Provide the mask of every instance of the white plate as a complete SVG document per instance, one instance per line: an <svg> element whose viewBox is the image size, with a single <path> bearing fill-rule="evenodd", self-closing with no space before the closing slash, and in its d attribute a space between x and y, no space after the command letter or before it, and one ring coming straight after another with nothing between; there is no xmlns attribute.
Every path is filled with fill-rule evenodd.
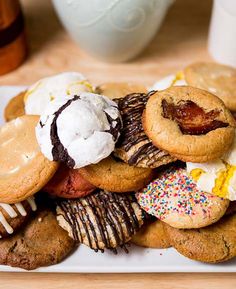
<svg viewBox="0 0 236 289"><path fill-rule="evenodd" d="M118 255L114 255L113 253L108 251L104 253L96 253L85 246L81 245L70 257L60 264L35 270L35 272L55 272L60 273L64 272L79 273L118 273L147 272L236 272L236 260L222 264L214 265L205 264L193 261L186 258L177 253L173 248L163 250L138 248L134 246L130 247L129 255L121 251L120 251ZM22 87L0 87L0 124L3 124L3 110L10 97L22 90ZM13 272L19 272L23 270L13 268L5 266L0 266L0 271Z"/></svg>

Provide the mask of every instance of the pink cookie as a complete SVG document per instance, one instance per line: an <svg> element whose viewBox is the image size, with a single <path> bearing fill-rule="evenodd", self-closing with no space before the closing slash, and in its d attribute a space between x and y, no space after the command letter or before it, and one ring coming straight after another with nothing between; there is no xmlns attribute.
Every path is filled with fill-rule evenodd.
<svg viewBox="0 0 236 289"><path fill-rule="evenodd" d="M137 201L144 210L148 213L176 228L181 228L185 229L189 228L199 228L207 226L219 220L224 214L229 205L229 201L204 192L198 189L193 179L188 175L186 170L182 168L172 168L169 169L160 173L158 178L153 181L145 188L137 193L136 194Z"/></svg>
<svg viewBox="0 0 236 289"><path fill-rule="evenodd" d="M70 169L65 166L61 166L55 175L43 189L43 191L44 191L50 194L58 197L71 199L74 198L78 198L83 197L93 192L96 188L96 187L91 184L82 177L78 170Z"/></svg>

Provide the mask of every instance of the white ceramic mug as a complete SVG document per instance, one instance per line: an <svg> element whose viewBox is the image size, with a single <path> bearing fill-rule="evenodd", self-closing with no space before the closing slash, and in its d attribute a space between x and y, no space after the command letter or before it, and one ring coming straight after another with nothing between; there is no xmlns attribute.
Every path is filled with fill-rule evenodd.
<svg viewBox="0 0 236 289"><path fill-rule="evenodd" d="M80 47L96 57L106 61L118 62L125 61L134 57L140 53L145 48L155 35L163 20L169 7L175 0L53 0L54 5L59 16L63 24L75 40L79 43Z"/></svg>
<svg viewBox="0 0 236 289"><path fill-rule="evenodd" d="M208 45L209 51L215 60L224 64L230 65L236 67L236 0L214 0L214 3L210 28Z"/></svg>

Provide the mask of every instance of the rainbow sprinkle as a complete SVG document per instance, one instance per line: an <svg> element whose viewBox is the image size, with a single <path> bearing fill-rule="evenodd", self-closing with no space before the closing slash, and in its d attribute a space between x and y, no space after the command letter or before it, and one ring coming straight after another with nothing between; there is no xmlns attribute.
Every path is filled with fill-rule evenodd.
<svg viewBox="0 0 236 289"><path fill-rule="evenodd" d="M214 202L220 199L215 196L206 193L198 189L194 180L189 177L186 170L182 168L175 169L171 168L161 174L159 178L150 183L147 187L135 194L138 202L143 209L148 213L155 216L161 220L163 220L169 215L174 213L175 214L193 216L200 213L210 215L211 208Z"/></svg>

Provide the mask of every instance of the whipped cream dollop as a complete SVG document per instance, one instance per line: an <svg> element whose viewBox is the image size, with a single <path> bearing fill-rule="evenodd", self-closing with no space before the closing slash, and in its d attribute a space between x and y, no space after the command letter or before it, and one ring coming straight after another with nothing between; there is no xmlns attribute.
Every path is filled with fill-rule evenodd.
<svg viewBox="0 0 236 289"><path fill-rule="evenodd" d="M76 169L86 166L90 164L94 164L109 156L114 150L115 144L118 139L122 125L121 117L116 103L104 96L91 93L79 93L81 94L70 99L61 99L51 102L41 117L36 129L36 136L42 152L49 160L60 161L65 163L70 167Z"/></svg>
<svg viewBox="0 0 236 289"><path fill-rule="evenodd" d="M29 87L25 95L24 102L25 100L25 110L26 114L41 115L44 111L48 104L53 101L60 98L70 98L82 92L93 92L93 87L88 81L81 73L75 72L65 72L50 77L44 78L36 82L36 83Z"/></svg>
<svg viewBox="0 0 236 289"><path fill-rule="evenodd" d="M211 162L205 163L193 163L187 162L187 171L192 177L196 181L198 188L208 193L216 195L220 197L226 198L232 201L236 200L236 136L234 142L230 150L226 154L222 156L222 158Z"/></svg>
<svg viewBox="0 0 236 289"><path fill-rule="evenodd" d="M163 78L155 83L150 89L151 90L164 90L172 86L183 86L187 85L186 81L185 81L183 72L177 72L179 73L169 75L164 78Z"/></svg>

